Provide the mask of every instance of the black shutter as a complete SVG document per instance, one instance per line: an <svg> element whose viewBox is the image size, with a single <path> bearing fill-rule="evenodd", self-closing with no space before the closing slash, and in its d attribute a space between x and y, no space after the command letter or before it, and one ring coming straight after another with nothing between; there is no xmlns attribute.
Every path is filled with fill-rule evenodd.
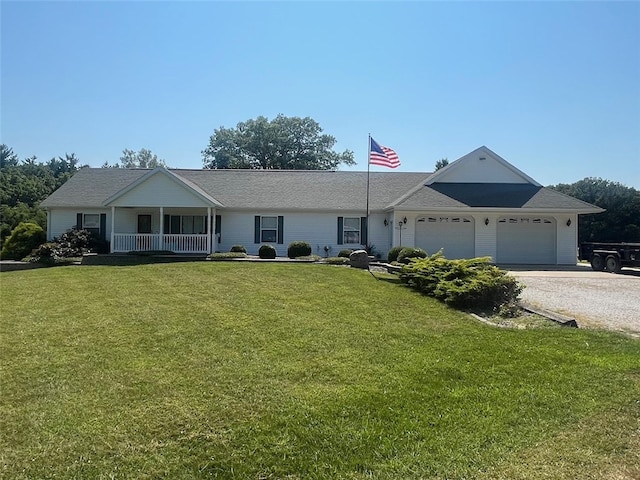
<svg viewBox="0 0 640 480"><path fill-rule="evenodd" d="M282 216L278 216L277 225L277 243L279 244L283 244L284 242L284 224L283 226L284 221L284 217Z"/></svg>
<svg viewBox="0 0 640 480"><path fill-rule="evenodd" d="M360 228L361 226L361 244L366 246L368 245L367 224L367 217L361 217Z"/></svg>
<svg viewBox="0 0 640 480"><path fill-rule="evenodd" d="M255 224L254 233L254 243L257 243L255 244L261 243L260 229L261 223L261 217L256 215L255 217L255 221L254 226Z"/></svg>
<svg viewBox="0 0 640 480"><path fill-rule="evenodd" d="M83 214L81 213L77 213L76 228L76 229L81 230L83 225Z"/></svg>
<svg viewBox="0 0 640 480"><path fill-rule="evenodd" d="M163 232L165 234L171 233L170 230L171 229L170 222L170 215L166 214L164 215Z"/></svg>
<svg viewBox="0 0 640 480"><path fill-rule="evenodd" d="M215 232L214 232L218 238L218 243L221 243L221 215L215 215ZM219 236L217 235L220 234Z"/></svg>
<svg viewBox="0 0 640 480"><path fill-rule="evenodd" d="M106 239L106 215L107 214L104 213L100 214L100 229L99 236L100 240L105 241Z"/></svg>
<svg viewBox="0 0 640 480"><path fill-rule="evenodd" d="M344 218L342 217L338 217L337 236L337 244L342 246L343 242L343 224Z"/></svg>

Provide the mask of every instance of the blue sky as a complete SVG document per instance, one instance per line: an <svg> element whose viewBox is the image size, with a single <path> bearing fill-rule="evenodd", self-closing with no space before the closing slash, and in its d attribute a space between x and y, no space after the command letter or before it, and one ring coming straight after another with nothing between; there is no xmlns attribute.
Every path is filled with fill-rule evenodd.
<svg viewBox="0 0 640 480"><path fill-rule="evenodd" d="M42 161L72 152L91 167L118 160L123 149L148 148L174 168L202 168L202 152L216 127L235 127L237 123L262 115L271 119L279 114L312 118L337 139L336 150L353 149L358 165L349 169L366 170L367 135L396 150L402 163L399 171L432 171L436 161L444 157L454 160L484 144L542 184L571 183L588 176L601 177L640 189L640 2L123 2L3 2L1 6L1 140L23 159L34 154Z"/></svg>

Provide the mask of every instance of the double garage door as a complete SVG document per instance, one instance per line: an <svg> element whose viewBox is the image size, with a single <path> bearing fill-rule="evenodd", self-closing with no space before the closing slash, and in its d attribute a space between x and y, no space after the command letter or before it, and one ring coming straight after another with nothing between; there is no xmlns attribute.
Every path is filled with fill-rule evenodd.
<svg viewBox="0 0 640 480"><path fill-rule="evenodd" d="M552 218L519 216L500 218L497 223L496 240L497 263L508 264L556 264L556 223ZM450 259L475 257L475 223L473 217L432 216L418 217L416 222L415 245L432 254L442 249L445 257Z"/></svg>
<svg viewBox="0 0 640 480"><path fill-rule="evenodd" d="M449 259L466 258L473 258L475 255L475 234L474 221L472 217L427 216L425 217L419 217L416 221L415 246L424 249L427 253L432 254L442 249L445 257Z"/></svg>
<svg viewBox="0 0 640 480"><path fill-rule="evenodd" d="M497 226L497 263L508 264L556 264L556 224L553 219L542 217L505 217L499 219Z"/></svg>

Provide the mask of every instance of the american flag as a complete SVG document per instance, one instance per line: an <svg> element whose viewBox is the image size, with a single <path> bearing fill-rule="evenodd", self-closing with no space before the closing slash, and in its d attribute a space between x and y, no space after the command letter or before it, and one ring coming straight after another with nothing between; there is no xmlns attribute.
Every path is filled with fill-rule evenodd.
<svg viewBox="0 0 640 480"><path fill-rule="evenodd" d="M370 137L369 164L382 166L392 168L397 168L400 164L399 158L396 152L392 149L378 144L374 139Z"/></svg>

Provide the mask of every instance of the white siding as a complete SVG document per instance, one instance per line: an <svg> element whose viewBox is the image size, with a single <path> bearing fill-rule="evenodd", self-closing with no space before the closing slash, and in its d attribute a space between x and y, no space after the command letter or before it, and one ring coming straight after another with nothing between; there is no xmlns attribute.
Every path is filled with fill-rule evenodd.
<svg viewBox="0 0 640 480"><path fill-rule="evenodd" d="M111 204L115 206L154 207L164 206L183 207L205 207L209 205L202 198L195 194L185 186L175 181L163 174L159 173L150 177L145 181L116 199Z"/></svg>
<svg viewBox="0 0 640 480"><path fill-rule="evenodd" d="M557 232L557 244L556 248L557 252L557 263L563 265L575 265L577 261L578 235L578 219L576 214L569 214L567 215L556 216ZM570 225L566 225L568 220L570 220Z"/></svg>
<svg viewBox="0 0 640 480"><path fill-rule="evenodd" d="M289 243L296 241L305 241L310 243L312 247L312 253L321 256L337 256L340 250L362 248L364 245L338 244L338 217L363 217L365 212L315 213L285 212L279 211L252 212L217 211L221 218L221 242L216 244L216 251L226 252L234 245L243 245L249 254L257 255L262 243L254 243L255 216L284 216L283 244L271 244L276 248L278 256L286 256ZM388 227L384 226L384 214L374 214L369 217L369 243L374 245L377 251L384 257L389 248L388 239Z"/></svg>
<svg viewBox="0 0 640 480"><path fill-rule="evenodd" d="M474 217L476 225L475 236L475 255L478 257L491 257L492 261L495 261L497 254L497 246L496 241L498 216L494 215L476 215ZM488 220L488 224L486 224L486 220Z"/></svg>
<svg viewBox="0 0 640 480"><path fill-rule="evenodd" d="M61 235L75 226L77 221L77 213L90 214L107 214L106 231L106 238L108 241L110 237L111 219L110 209L82 208L76 208L72 209L66 208L53 208L49 210L49 219L48 223L49 229L47 232L47 239L50 240Z"/></svg>
<svg viewBox="0 0 640 480"><path fill-rule="evenodd" d="M451 183L459 182L462 183L530 183L518 173L510 169L501 162L494 158L489 154L483 152L474 154L472 157L464 157L457 161L461 164L452 165L452 168L442 174L437 180L438 182ZM484 161L479 159L484 157Z"/></svg>

